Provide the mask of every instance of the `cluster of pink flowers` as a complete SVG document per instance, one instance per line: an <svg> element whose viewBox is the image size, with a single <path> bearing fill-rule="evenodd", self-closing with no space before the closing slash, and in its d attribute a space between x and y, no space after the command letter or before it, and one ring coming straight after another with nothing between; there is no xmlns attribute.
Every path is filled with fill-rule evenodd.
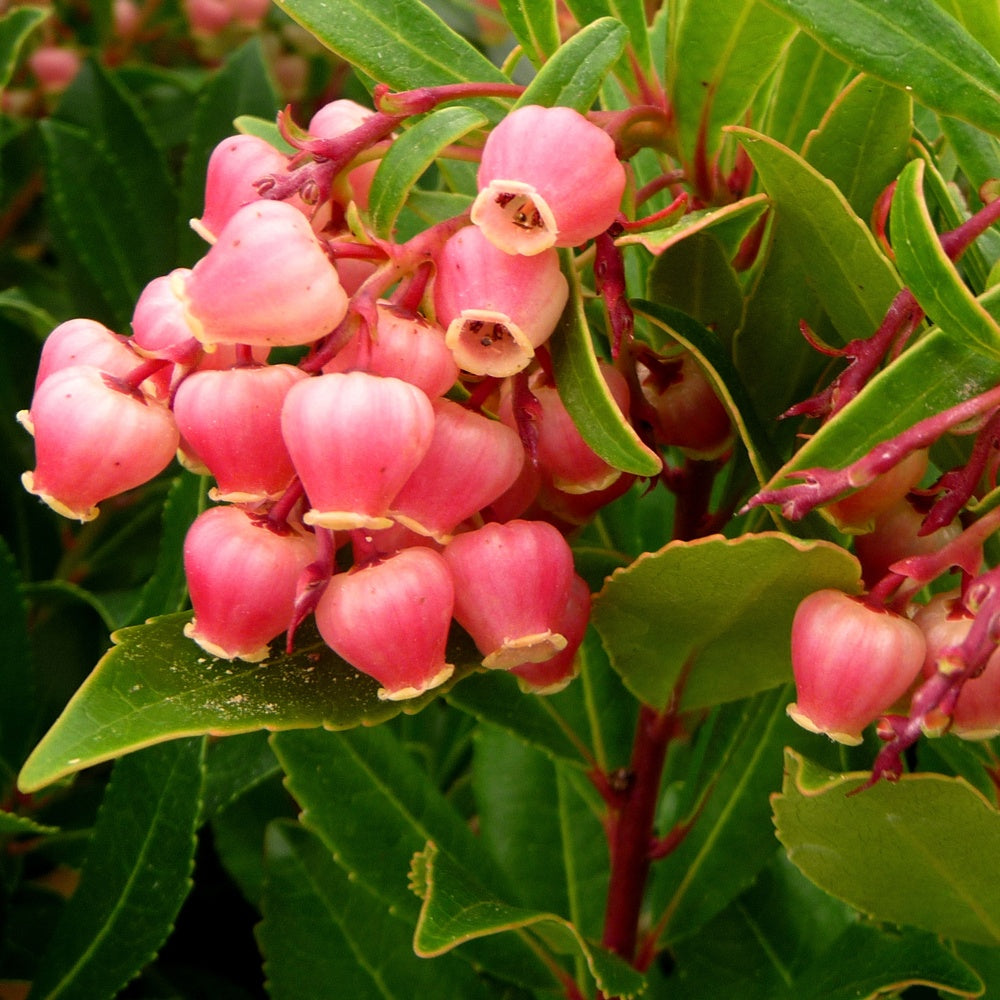
<svg viewBox="0 0 1000 1000"><path fill-rule="evenodd" d="M351 204L364 213L374 170L371 153L393 141L369 110L339 100L316 113L302 147L372 134L342 168L320 184L300 170L326 162L309 150L289 157L255 136L236 136L218 145L209 163L204 214L192 223L211 246L196 265L151 280L136 303L130 338L82 318L54 329L44 347L31 407L18 417L35 438L36 468L24 474L24 486L66 517L89 521L102 501L147 482L178 457L185 467L214 478L213 505L190 527L183 554L194 615L185 632L213 656L258 661L268 656L270 643L312 614L327 645L380 683L381 698L407 699L445 682L454 671L444 652L453 619L473 637L487 667L512 671L531 691L556 691L569 681L590 614L590 589L577 573L564 533L632 481L591 452L570 419L537 352L556 328L569 294L556 247L577 247L605 232L617 216L627 174L606 131L567 108L524 107L509 114L486 138L472 212L418 236L419 249L351 235ZM624 413L629 411L628 386L618 371L606 365L605 378ZM273 347L295 360L268 363Z"/></svg>

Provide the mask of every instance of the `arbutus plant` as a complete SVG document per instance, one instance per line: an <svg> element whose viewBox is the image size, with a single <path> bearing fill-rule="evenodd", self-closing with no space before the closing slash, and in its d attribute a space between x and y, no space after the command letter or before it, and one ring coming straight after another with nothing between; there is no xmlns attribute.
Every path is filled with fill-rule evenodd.
<svg viewBox="0 0 1000 1000"><path fill-rule="evenodd" d="M0 715L1 997L193 996L587 998L987 996L1000 988L998 697L1000 465L999 39L990 5L915 0L886 21L877 0L471 3L282 1L273 9L221 2L182 5L187 27L152 3L116 4L112 14L18 8L0 18L5 133L0 222L13 241L0 319L14 333L8 395L22 407L8 434L12 489L0 586L10 610ZM190 940L230 924L237 943L198 963Z"/></svg>

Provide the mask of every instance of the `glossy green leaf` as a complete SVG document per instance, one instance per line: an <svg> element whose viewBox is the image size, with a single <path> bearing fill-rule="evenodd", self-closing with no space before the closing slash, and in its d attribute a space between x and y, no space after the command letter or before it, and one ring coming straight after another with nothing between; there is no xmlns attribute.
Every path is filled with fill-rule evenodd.
<svg viewBox="0 0 1000 1000"><path fill-rule="evenodd" d="M487 119L480 112L462 107L447 107L428 115L396 139L381 162L373 180L369 198L369 206L372 224L377 235L386 239L391 238L397 218L414 186L444 148L471 132L486 125Z"/></svg>
<svg viewBox="0 0 1000 1000"><path fill-rule="evenodd" d="M177 219L179 229L180 263L191 267L208 250L204 240L190 228L189 220L203 214L206 171L211 153L217 144L236 133L234 120L243 115L253 115L273 120L280 105L280 100L274 87L259 39L252 39L229 55L218 71L210 76L197 95L192 124L183 165L179 212Z"/></svg>
<svg viewBox="0 0 1000 1000"><path fill-rule="evenodd" d="M60 121L86 132L113 164L119 191L114 203L116 213L123 213L126 219L143 219L135 238L129 245L142 253L132 263L132 268L142 283L166 272L173 266L176 255L174 236L178 208L176 191L168 168L166 152L161 147L143 107L114 76L93 60L87 60L59 102L55 117Z"/></svg>
<svg viewBox="0 0 1000 1000"><path fill-rule="evenodd" d="M862 219L869 219L876 199L887 185L896 178L906 162L913 128L912 101L908 93L863 75L857 77L841 92L803 149L804 158L837 186L856 215Z"/></svg>
<svg viewBox="0 0 1000 1000"><path fill-rule="evenodd" d="M603 18L588 25L575 34L549 59L516 102L516 107L531 105L553 106L558 105L571 107L581 112L589 110L600 90L603 80L624 50L628 35L625 26L611 18Z"/></svg>
<svg viewBox="0 0 1000 1000"><path fill-rule="evenodd" d="M910 0L905 4L888 6L881 0L844 0L834 5L825 0L765 0L770 7L788 16L833 52L860 69L891 84L911 91L916 99L933 110L960 118L994 134L1000 132L1000 64L933 0Z"/></svg>
<svg viewBox="0 0 1000 1000"><path fill-rule="evenodd" d="M273 748L287 776L287 787L302 809L301 818L356 881L412 924L419 912L419 902L407 888L407 872L413 855L431 838L463 870L475 871L484 884L482 892L505 893L504 879L480 841L472 833L466 821L443 796L386 725L332 734L321 730L279 733L272 737ZM511 941L475 950L468 956L505 980L532 986L549 983L549 974L521 942Z"/></svg>
<svg viewBox="0 0 1000 1000"><path fill-rule="evenodd" d="M275 119L266 119L250 114L236 116L233 122L234 127L241 134L253 135L264 140L283 153L291 155L296 152L295 148L284 139L280 132Z"/></svg>
<svg viewBox="0 0 1000 1000"><path fill-rule="evenodd" d="M868 227L858 218L836 186L802 158L774 141L749 129L734 127L731 131L739 138L760 175L761 181L793 242L800 248L809 247L809 254L803 254L807 280L845 341L870 334L877 329L889 304L901 287L899 278L879 249Z"/></svg>
<svg viewBox="0 0 1000 1000"><path fill-rule="evenodd" d="M247 792L279 774L281 770L270 746L268 733L254 732L211 742L207 751L203 801L203 816L210 817L224 810Z"/></svg>
<svg viewBox="0 0 1000 1000"><path fill-rule="evenodd" d="M948 335L961 339L977 350L994 358L1000 358L1000 325L973 296L944 252L933 226L922 192L924 165L922 160L914 160L899 177L892 205L890 224L897 265L904 280L925 312Z"/></svg>
<svg viewBox="0 0 1000 1000"><path fill-rule="evenodd" d="M679 8L668 58L667 92L677 123L680 154L685 164L694 165L696 176L708 169L721 142L721 128L742 120L757 91L771 74L796 30L788 19L774 13L758 0L736 0L723 4L710 0L689 0Z"/></svg>
<svg viewBox="0 0 1000 1000"><path fill-rule="evenodd" d="M509 905L497 899L484 896L475 881L432 843L428 843L422 852L415 855L411 871L411 885L422 901L414 942L416 953L429 957L443 954L460 944L480 937L523 928L539 928L546 940L556 942L560 951L579 952L584 958L597 986L608 997L633 998L641 993L645 985L642 975L617 956L586 941L572 924L556 915Z"/></svg>
<svg viewBox="0 0 1000 1000"><path fill-rule="evenodd" d="M204 740L179 741L131 756L116 765L100 811L77 888L62 913L31 993L38 1000L90 1000L114 995L147 964L167 938L179 908L189 890L200 805Z"/></svg>
<svg viewBox="0 0 1000 1000"><path fill-rule="evenodd" d="M263 903L263 920L256 931L264 954L269 996L276 1000L328 1000L332 991L350 1000L407 1000L421 996L444 1000L483 1000L494 995L466 964L450 956L429 962L413 954L412 927L389 912L383 903L349 878L317 837L294 823L282 821L269 826L265 841L267 880Z"/></svg>
<svg viewBox="0 0 1000 1000"><path fill-rule="evenodd" d="M755 410L740 378L715 335L689 316L667 306L639 300L633 303L636 314L648 320L652 327L649 337L652 347L662 352L679 343L693 354L721 400L726 407L746 447L758 479L765 481L777 463L777 456L756 416Z"/></svg>
<svg viewBox="0 0 1000 1000"><path fill-rule="evenodd" d="M676 850L655 865L650 899L664 941L674 941L696 932L750 885L775 851L771 838L769 796L779 790L783 748L795 734L795 724L786 716L786 705L795 698L789 685L722 707L698 739L705 741L701 767L685 775L684 814L659 818L661 833L666 834L674 823L694 820L693 827Z"/></svg>
<svg viewBox="0 0 1000 1000"><path fill-rule="evenodd" d="M468 81L509 82L505 76L481 53L445 24L428 5L414 0L339 0L335 5L321 0L276 0L278 6L340 57L375 80L398 90L454 84ZM498 100L480 100L474 104L496 122L506 111L506 105Z"/></svg>
<svg viewBox="0 0 1000 1000"><path fill-rule="evenodd" d="M658 551L640 556L632 565L613 574L595 600L592 618L614 667L637 698L649 705L663 709L683 675L682 707L693 709L723 703L783 684L791 678L789 638L792 617L799 602L811 592L828 586L854 593L858 588L859 564L846 550L827 542L798 540L775 532L730 539L713 536L690 542L671 542Z"/></svg>
<svg viewBox="0 0 1000 1000"><path fill-rule="evenodd" d="M817 431L779 472L772 483L784 482L791 471L815 467L842 468L866 454L877 445L902 432L917 422L994 387L1000 379L1000 361L985 355L939 330L933 330L874 378L856 398ZM982 297L982 304L996 317L1000 317L1000 290ZM927 378L928 372L934 372L934 378Z"/></svg>
<svg viewBox="0 0 1000 1000"><path fill-rule="evenodd" d="M614 401L600 372L584 309L579 277L576 273L571 254L564 254L564 269L570 280L570 300L548 344L552 356L556 381L562 401L587 444L602 458L615 468L641 476L655 476L662 467L661 459L643 444Z"/></svg>
<svg viewBox="0 0 1000 1000"><path fill-rule="evenodd" d="M927 773L904 775L897 783L881 782L855 795L869 779L867 773L833 774L791 751L787 754L783 792L773 800L776 830L791 859L816 885L879 920L918 927L946 937L995 946L1000 942L1000 890L996 878L996 858L1000 849L1000 815L995 806L962 779Z"/></svg>
<svg viewBox="0 0 1000 1000"><path fill-rule="evenodd" d="M148 745L179 737L210 733L218 735L319 726L335 729L380 722L404 711L416 711L443 691L439 688L409 702L379 701L376 681L360 673L328 649L309 622L300 631L291 657L278 651L261 663L221 660L206 653L182 634L191 613L180 613L118 631L111 636L116 644L102 659L26 762L18 781L25 791L35 790L77 770ZM448 648L449 661L456 663L455 681L478 666L480 658L468 638L457 636Z"/></svg>
<svg viewBox="0 0 1000 1000"><path fill-rule="evenodd" d="M471 676L448 692L447 702L475 717L498 726L516 735L527 744L543 751L555 759L561 759L578 766L584 765L579 735L565 730L548 697L528 697L521 693L513 676L502 671L489 671Z"/></svg>
<svg viewBox="0 0 1000 1000"><path fill-rule="evenodd" d="M995 59L1000 60L1000 11L997 7L996 0L937 0L938 5L958 22L973 37L978 41L992 54Z"/></svg>
<svg viewBox="0 0 1000 1000"><path fill-rule="evenodd" d="M823 48L812 37L800 32L793 39L776 71L775 78L760 126L761 131L793 150L800 150L809 132L817 127L838 94L854 72L845 62Z"/></svg>
<svg viewBox="0 0 1000 1000"><path fill-rule="evenodd" d="M632 57L647 75L653 71L652 47L650 33L646 20L646 12L643 0L567 0L566 5L580 26L585 26L605 17L612 17L627 26L629 32L628 49L615 68L615 73L625 86L631 89L637 87Z"/></svg>
<svg viewBox="0 0 1000 1000"><path fill-rule="evenodd" d="M10 10L0 20L0 91L8 85L18 60L22 45L36 27L49 16L50 11L40 7L30 6L20 6Z"/></svg>
<svg viewBox="0 0 1000 1000"><path fill-rule="evenodd" d="M500 11L521 47L527 57L537 69L558 49L560 42L555 0L499 0Z"/></svg>
<svg viewBox="0 0 1000 1000"><path fill-rule="evenodd" d="M615 241L616 245L623 246L639 244L655 257L682 240L700 232L711 232L727 246L737 245L767 208L768 198L762 193L719 208L695 210L687 213L675 223L665 228L628 233Z"/></svg>
<svg viewBox="0 0 1000 1000"><path fill-rule="evenodd" d="M58 832L58 827L39 823L27 816L18 815L0 809L0 837L7 837L23 835L38 836Z"/></svg>

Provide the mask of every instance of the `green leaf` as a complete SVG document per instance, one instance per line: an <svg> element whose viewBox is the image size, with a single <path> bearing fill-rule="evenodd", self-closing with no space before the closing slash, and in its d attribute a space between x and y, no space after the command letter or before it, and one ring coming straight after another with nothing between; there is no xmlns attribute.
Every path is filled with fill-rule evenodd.
<svg viewBox="0 0 1000 1000"><path fill-rule="evenodd" d="M922 192L924 164L920 159L910 163L899 177L892 205L890 224L897 265L904 280L925 312L948 335L961 339L976 349L994 358L1000 358L1000 325L974 297L943 250L932 223Z"/></svg>
<svg viewBox="0 0 1000 1000"><path fill-rule="evenodd" d="M641 476L657 475L663 465L660 457L646 447L618 408L600 372L584 309L580 281L570 255L564 255L564 271L568 274L570 283L570 300L549 343L559 394L574 423L587 443L598 455L615 468Z"/></svg>
<svg viewBox="0 0 1000 1000"><path fill-rule="evenodd" d="M1000 64L933 0L910 0L905 4L886 5L882 0L843 0L835 5L826 0L765 0L770 7L786 15L833 52L864 71L895 86L911 91L916 99L933 110L957 117L993 134L1000 132Z"/></svg>
<svg viewBox="0 0 1000 1000"><path fill-rule="evenodd" d="M280 773L279 765L270 746L268 734L261 732L255 732L216 741L210 744L206 760L203 814L209 817L224 810L247 792Z"/></svg>
<svg viewBox="0 0 1000 1000"><path fill-rule="evenodd" d="M85 1000L114 995L151 960L168 936L177 913L190 888L202 776L203 740L178 742L129 757L117 764L106 792L77 889L65 907L30 994L37 1000Z"/></svg>
<svg viewBox="0 0 1000 1000"><path fill-rule="evenodd" d="M264 140L284 154L292 155L296 152L295 148L283 138L275 120L262 118L251 114L244 114L236 117L233 122L234 127L241 134L253 135Z"/></svg>
<svg viewBox="0 0 1000 1000"><path fill-rule="evenodd" d="M470 877L433 843L428 843L422 852L415 855L411 871L411 885L422 901L413 947L419 955L431 957L443 954L460 944L481 937L517 929L538 927L547 941L555 942L560 951L577 952L583 956L598 988L608 997L632 998L641 993L645 985L643 977L620 958L586 941L572 924L556 915L508 905L494 898L484 898L481 890Z"/></svg>
<svg viewBox="0 0 1000 1000"><path fill-rule="evenodd" d="M315 832L352 878L411 923L416 919L420 904L407 889L406 876L412 856L431 838L462 869L476 872L484 884L483 892L505 894L506 888L501 872L455 808L446 800L386 725L334 733L319 730L279 733L272 737L272 746L287 775L286 785L302 809L301 821ZM472 958L505 980L533 986L551 983L549 974L530 951L514 941L471 952Z"/></svg>
<svg viewBox="0 0 1000 1000"><path fill-rule="evenodd" d="M569 39L548 61L517 101L515 107L530 105L554 106L559 105L571 107L583 113L589 109L597 97L604 79L624 50L628 34L625 26L611 18L602 18L583 28Z"/></svg>
<svg viewBox="0 0 1000 1000"><path fill-rule="evenodd" d="M878 920L919 927L945 937L996 946L1000 941L1000 890L996 878L996 858L1000 849L1000 817L995 806L962 779L927 773L904 775L897 783L881 782L861 792L870 775L864 773L832 774L791 751L787 754L783 792L773 800L777 833L791 860L818 886Z"/></svg>
<svg viewBox="0 0 1000 1000"><path fill-rule="evenodd" d="M774 853L775 846L771 838L769 795L779 790L783 748L796 735L794 723L786 716L786 706L794 696L787 685L749 699L723 706L699 735L699 750L704 753L700 767L684 776L683 813L659 818L660 831L665 835L674 824L693 821L693 826L677 849L656 864L649 898L665 941L674 941L694 933L749 886Z"/></svg>
<svg viewBox="0 0 1000 1000"><path fill-rule="evenodd" d="M34 29L52 13L40 7L20 6L10 10L0 21L0 90L4 89L9 83L18 60L22 45Z"/></svg>
<svg viewBox="0 0 1000 1000"><path fill-rule="evenodd" d="M116 645L103 657L25 764L18 779L22 790L33 791L82 768L158 742L207 733L226 735L253 731L325 726L334 729L381 722L403 711L415 712L443 690L439 688L407 703L378 700L378 683L354 669L325 646L312 624L306 623L297 635L295 652L289 657L278 651L261 663L222 660L208 654L182 634L190 612L158 618L146 624L122 629L111 636ZM455 681L480 665L480 657L467 637L457 635L448 647L449 661L456 663Z"/></svg>
<svg viewBox="0 0 1000 1000"><path fill-rule="evenodd" d="M857 216L862 219L869 219L876 199L905 165L913 126L912 101L909 94L864 75L857 77L840 93L815 132L811 134L803 151L804 158L838 187Z"/></svg>
<svg viewBox="0 0 1000 1000"><path fill-rule="evenodd" d="M559 48L560 39L555 0L499 0L499 6L503 16L525 54L537 69Z"/></svg>
<svg viewBox="0 0 1000 1000"><path fill-rule="evenodd" d="M206 244L189 226L189 219L199 217L203 214L205 184L208 161L216 145L236 132L234 120L246 114L273 119L279 106L279 98L270 77L260 40L252 39L228 56L220 69L210 76L198 93L183 165L179 212L177 218L179 229L180 262L192 266L207 250Z"/></svg>
<svg viewBox="0 0 1000 1000"><path fill-rule="evenodd" d="M445 24L427 5L416 0L339 0L335 5L321 0L275 0L278 6L341 58L373 79L398 90L437 86L473 81L504 83L510 82L487 58ZM483 99L473 104L493 121L498 121L507 111L506 103L493 99Z"/></svg>
<svg viewBox="0 0 1000 1000"><path fill-rule="evenodd" d="M890 303L901 287L899 279L879 248L868 227L855 214L839 189L801 157L765 136L742 127L735 127L729 130L739 138L756 168L788 235L800 251L808 246L809 254L802 254L807 279L822 305L845 341L868 335L877 329Z"/></svg>
<svg viewBox="0 0 1000 1000"><path fill-rule="evenodd" d="M0 810L0 837L6 837L24 835L40 836L58 832L59 828L54 826L39 823L27 816L18 815L4 810Z"/></svg>
<svg viewBox="0 0 1000 1000"><path fill-rule="evenodd" d="M879 444L904 431L919 421L994 387L1000 379L1000 361L974 350L966 343L937 330L933 330L881 372L842 410L820 428L779 472L769 485L782 484L794 470L818 467L839 469L863 456ZM1000 317L1000 289L983 297L983 304ZM928 378L928 372L934 372L934 378Z"/></svg>
<svg viewBox="0 0 1000 1000"><path fill-rule="evenodd" d="M828 586L854 593L858 590L859 564L846 550L827 542L798 540L775 532L730 539L714 536L690 542L671 542L657 552L641 555L630 567L614 572L595 599L592 618L611 660L628 688L644 703L661 709L669 702L679 681L685 677L681 705L690 710L741 698L787 682L791 676L789 637L792 617L799 602L811 592Z"/></svg>
<svg viewBox="0 0 1000 1000"><path fill-rule="evenodd" d="M758 194L719 208L695 210L687 213L675 223L665 228L629 233L620 237L614 242L619 246L639 244L655 257L680 241L700 232L712 232L725 246L738 246L740 240L760 217L767 207L768 199L765 194Z"/></svg>
<svg viewBox="0 0 1000 1000"><path fill-rule="evenodd" d="M989 51L995 59L1000 59L1000 20L995 0L937 0L940 7L946 11Z"/></svg>
<svg viewBox="0 0 1000 1000"><path fill-rule="evenodd" d="M779 460L755 413L755 409L739 375L735 370L716 336L692 318L668 306L637 300L633 304L636 315L647 319L652 327L647 336L651 345L659 352L669 351L670 347L679 343L694 355L721 400L726 407L746 447L752 464L759 480L765 481Z"/></svg>
<svg viewBox="0 0 1000 1000"><path fill-rule="evenodd" d="M580 25L585 26L605 17L612 17L625 24L629 32L629 46L628 55L635 58L640 68L649 76L654 70L650 30L647 23L646 11L643 0L567 0L566 5ZM632 67L624 57L615 71L628 86L634 86L636 81Z"/></svg>
<svg viewBox="0 0 1000 1000"><path fill-rule="evenodd" d="M444 148L471 132L486 125L488 119L479 112L465 107L447 107L428 115L396 139L381 162L373 180L369 198L371 221L376 234L385 239L391 238L397 218L414 186Z"/></svg>
<svg viewBox="0 0 1000 1000"><path fill-rule="evenodd" d="M426 961L413 954L411 926L390 913L383 903L349 878L317 837L291 822L279 821L269 826L265 841L267 880L263 901L263 920L257 931L264 957L269 996L277 1000L328 1000L332 993L355 1000L409 1000L420 995L442 1000L484 1000L493 994L466 964L449 955L438 961Z"/></svg>
<svg viewBox="0 0 1000 1000"><path fill-rule="evenodd" d="M96 314L114 328L126 329L141 290L152 275L147 271L149 233L141 208L121 198L129 183L120 166L90 133L50 118L39 123L45 144L48 196L57 250L64 268L73 269L78 299L85 312Z"/></svg>
<svg viewBox="0 0 1000 1000"><path fill-rule="evenodd" d="M709 182L706 174L722 139L721 127L741 121L759 89L771 74L794 34L794 26L784 17L777 15L758 0L736 0L723 4L710 0L690 0L682 6L673 26L666 87L676 120L681 158L693 171L700 184Z"/></svg>
<svg viewBox="0 0 1000 1000"><path fill-rule="evenodd" d="M173 180L168 169L166 153L160 146L143 108L115 77L93 60L87 60L58 104L56 118L87 133L114 165L119 191L113 204L115 213L123 212L128 220L143 219L137 235L143 255L131 264L142 284L168 271L176 259L175 228L178 206Z"/></svg>

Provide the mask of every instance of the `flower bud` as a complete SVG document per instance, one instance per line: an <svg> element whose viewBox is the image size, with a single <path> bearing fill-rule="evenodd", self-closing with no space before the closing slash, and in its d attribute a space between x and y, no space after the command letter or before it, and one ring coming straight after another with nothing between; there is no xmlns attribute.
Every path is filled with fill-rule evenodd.
<svg viewBox="0 0 1000 1000"><path fill-rule="evenodd" d="M852 745L862 742L862 730L886 711L905 693L921 670L927 646L920 628L910 620L883 609L876 609L838 590L824 589L811 594L801 602L794 616L791 637L791 655L798 699L786 709L794 721L812 732L823 733L841 743Z"/></svg>
<svg viewBox="0 0 1000 1000"><path fill-rule="evenodd" d="M472 207L472 220L495 246L509 254L534 255L553 247L575 247L607 230L617 216L626 181L625 169L616 155L614 142L609 135L576 111L565 107L546 108L528 105L512 112L488 135L477 176L479 193Z"/></svg>

